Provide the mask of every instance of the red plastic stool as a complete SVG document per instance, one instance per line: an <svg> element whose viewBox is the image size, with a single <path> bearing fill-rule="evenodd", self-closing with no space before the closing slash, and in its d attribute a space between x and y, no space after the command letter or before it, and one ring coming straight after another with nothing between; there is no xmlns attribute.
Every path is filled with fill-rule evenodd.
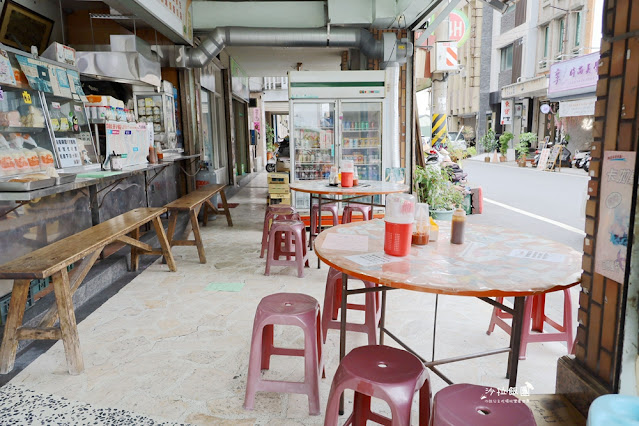
<svg viewBox="0 0 639 426"><path fill-rule="evenodd" d="M352 219L353 212L359 212L363 215L363 220L366 221L372 217L371 212L372 210L370 205L361 204L357 203L352 203L345 206L342 215L342 224L350 223Z"/></svg>
<svg viewBox="0 0 639 426"><path fill-rule="evenodd" d="M563 324L561 325L552 320L546 316L544 311L545 305L545 294L535 295L526 297L522 329L520 348L520 359L526 359L526 350L528 343L541 342L566 342L567 346L567 352L571 354L574 342L572 311L572 303L569 289L564 289L564 303ZM503 318L513 318L510 314L494 307L487 333L489 336L494 330L496 324L510 335L511 330L511 326L504 321ZM547 323L559 332L554 333L549 333L543 332L544 323ZM496 302L503 303L503 297L497 297ZM532 333L532 331L538 331L539 333Z"/></svg>
<svg viewBox="0 0 639 426"><path fill-rule="evenodd" d="M340 329L340 322L338 319L338 312L341 306L342 273L334 268L330 268L327 276L324 303L322 315L322 330L324 344L326 341L328 329ZM368 337L368 344L373 345L377 344L377 339L376 330L380 320L381 313L380 304L376 297L378 293L365 293L365 305L353 304L347 304L347 309L365 311L365 319L363 324L346 322L346 330L351 331L366 333ZM374 283L363 281L366 288L371 288L376 287Z"/></svg>
<svg viewBox="0 0 639 426"><path fill-rule="evenodd" d="M318 233L320 220L321 220L318 210L320 205L314 203L311 208L310 221L310 236L311 242ZM322 212L331 212L333 221L333 226L339 225L338 212L338 208L337 204L333 203L329 203L327 204L322 204Z"/></svg>
<svg viewBox="0 0 639 426"><path fill-rule="evenodd" d="M272 224L269 233L268 241L269 245L266 261L265 275L270 275L270 270L271 266L297 266L298 274L300 278L304 276L304 267L309 266L308 257L308 253L306 247L306 236L304 223L298 220L275 220ZM286 260L279 260L281 256L286 256ZM284 248L281 247L284 242Z"/></svg>
<svg viewBox="0 0 639 426"><path fill-rule="evenodd" d="M268 238L271 221L279 219L284 220L288 219L301 220L299 215L295 208L285 205L269 205L266 210L264 219L260 258L264 258L264 253L268 247Z"/></svg>
<svg viewBox="0 0 639 426"><path fill-rule="evenodd" d="M432 426L464 426L468 425L479 426L499 426L507 424L521 426L536 426L533 413L526 404L514 396L506 394L494 388L469 384L454 384L441 390L434 396Z"/></svg>
<svg viewBox="0 0 639 426"><path fill-rule="evenodd" d="M427 426L429 422L431 393L428 372L419 359L406 351L386 346L371 345L355 348L343 358L335 374L329 395L324 426L337 426L340 395L347 389L355 390L354 410L344 425L357 424L365 425L368 419L384 425L410 425L411 409L414 393L419 390L419 425ZM392 419L371 412L370 407L371 397L382 399L389 405L392 415Z"/></svg>
<svg viewBox="0 0 639 426"><path fill-rule="evenodd" d="M309 414L314 415L320 415L319 388L320 374L323 370L322 355L322 345L320 337L320 310L318 301L309 295L294 293L277 293L263 298L257 308L255 316L252 336L244 408L250 410L254 409L255 393L261 391L272 392L306 394L309 401ZM296 382L261 380L261 369L269 369L271 355L304 356L304 382ZM274 325L284 325L301 327L304 332L304 349L292 349L275 347L273 342L274 330Z"/></svg>

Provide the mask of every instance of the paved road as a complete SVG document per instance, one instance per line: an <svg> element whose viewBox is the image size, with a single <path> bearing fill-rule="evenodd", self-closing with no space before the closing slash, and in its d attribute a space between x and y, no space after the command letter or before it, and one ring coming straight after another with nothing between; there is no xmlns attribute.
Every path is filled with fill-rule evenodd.
<svg viewBox="0 0 639 426"><path fill-rule="evenodd" d="M521 230L566 244L582 252L585 221L585 204L587 197L587 185L589 178L586 173L579 170L568 170L557 173L538 171L529 167L523 168L466 160L461 166L468 175L468 182L474 186L482 186L485 201L483 214L468 216L472 222L502 226Z"/></svg>

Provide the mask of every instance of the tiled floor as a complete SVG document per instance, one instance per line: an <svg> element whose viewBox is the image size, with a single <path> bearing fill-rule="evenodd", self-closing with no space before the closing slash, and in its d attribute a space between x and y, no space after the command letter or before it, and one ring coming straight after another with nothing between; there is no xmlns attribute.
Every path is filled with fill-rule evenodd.
<svg viewBox="0 0 639 426"><path fill-rule="evenodd" d="M267 186L265 173L255 179L229 201L240 203L232 212L235 227L229 229L223 216L202 229L208 263L200 265L194 247L175 247L178 272L172 273L158 261L78 325L86 372L78 376L68 375L61 341L56 344L10 382L23 392L31 391L98 407L124 410L161 421L201 424L305 425L323 423L323 416L309 416L306 396L268 393L257 393L255 411L244 411L243 406L250 339L255 308L262 297L277 292L301 292L311 295L322 303L327 267L306 269L306 277L300 280L292 268L274 267L269 278L263 275L265 261L259 258L261 231ZM479 300L465 297L439 296L436 358L455 356L508 345L508 335L499 329L489 337L485 334L492 308ZM430 359L435 295L406 291L389 292L387 326ZM519 384L531 383L534 393L554 393L556 359L566 353L565 345L557 343L530 344L527 359L519 364ZM456 382L469 382L488 386L505 387L506 354L446 365L440 368ZM339 344L338 331L330 331L325 349L327 360L327 378L321 381L321 406L324 411L332 377L338 364ZM275 356L267 378L301 379L303 374L302 360ZM302 333L296 329L276 327L276 343L302 347ZM240 292L206 291L208 283L246 283ZM563 298L557 294L549 296L548 307L552 315L559 316ZM348 346L367 344L364 334L348 333ZM432 390L437 391L446 384L431 373ZM311 265L316 265L316 258L311 253ZM574 288L573 301L578 299Z"/></svg>

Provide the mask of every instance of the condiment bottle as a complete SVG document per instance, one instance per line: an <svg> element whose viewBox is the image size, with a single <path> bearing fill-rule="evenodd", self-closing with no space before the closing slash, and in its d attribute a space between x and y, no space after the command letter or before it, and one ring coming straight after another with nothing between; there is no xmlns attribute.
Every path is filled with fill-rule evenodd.
<svg viewBox="0 0 639 426"><path fill-rule="evenodd" d="M452 219L451 234L451 240L450 240L452 244L463 244L464 240L464 232L466 217L465 211L461 208L457 207L453 213Z"/></svg>
<svg viewBox="0 0 639 426"><path fill-rule="evenodd" d="M424 245L428 244L430 227L429 208L428 204L424 203L417 203L416 207L415 224L413 230L412 240L412 244L417 245Z"/></svg>
<svg viewBox="0 0 639 426"><path fill-rule="evenodd" d="M162 149L160 142L156 142L155 147L158 162L162 162L163 158L163 154Z"/></svg>

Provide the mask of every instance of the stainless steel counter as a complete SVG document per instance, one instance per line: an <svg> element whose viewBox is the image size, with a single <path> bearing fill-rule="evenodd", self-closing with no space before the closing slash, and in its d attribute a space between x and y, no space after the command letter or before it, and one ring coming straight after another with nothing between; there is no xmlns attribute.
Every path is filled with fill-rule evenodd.
<svg viewBox="0 0 639 426"><path fill-rule="evenodd" d="M26 202L52 195L83 188L99 184L107 184L149 171L164 168L176 162L199 157L199 154L186 156L180 155L172 155L164 159L162 163L141 165L127 167L117 174L108 176L100 177L82 178L78 177L74 182L62 185L53 186L33 191L17 192L0 192L0 201L7 201ZM100 170L90 169L76 169L67 171L79 174L99 174Z"/></svg>

